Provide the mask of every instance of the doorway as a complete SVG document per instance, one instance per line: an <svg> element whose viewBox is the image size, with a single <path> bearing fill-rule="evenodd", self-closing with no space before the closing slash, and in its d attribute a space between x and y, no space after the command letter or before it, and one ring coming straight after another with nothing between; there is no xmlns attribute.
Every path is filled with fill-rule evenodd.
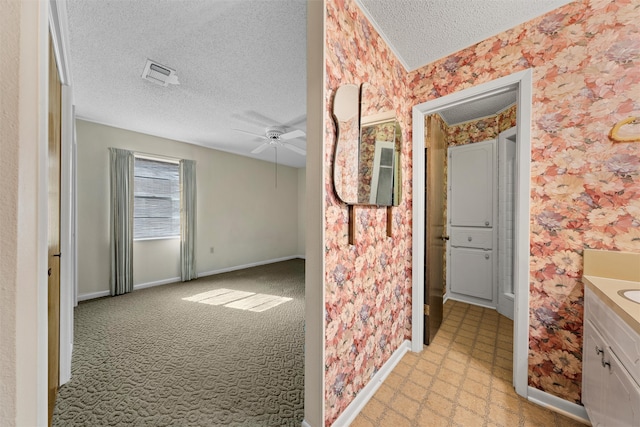
<svg viewBox="0 0 640 427"><path fill-rule="evenodd" d="M413 265L412 350L418 352L422 350L424 327L422 316L424 296L424 258L425 242L424 238L425 176L425 160L422 154L425 137L424 125L426 116L457 106L463 106L471 102L515 90L518 115L516 137L518 141L515 159L519 166L515 184L517 195L514 201L514 272L513 276L514 302L514 332L513 383L518 394L527 398L528 386L527 370L528 366L528 288L529 266L529 201L531 153L530 142L532 91L531 87L532 74L530 69L414 106L413 111L413 196L413 210L414 214L413 231Z"/></svg>

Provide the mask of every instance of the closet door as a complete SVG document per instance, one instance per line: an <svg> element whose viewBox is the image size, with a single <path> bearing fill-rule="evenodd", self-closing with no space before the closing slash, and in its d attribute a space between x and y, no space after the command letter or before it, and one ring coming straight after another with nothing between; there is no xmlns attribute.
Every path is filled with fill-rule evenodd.
<svg viewBox="0 0 640 427"><path fill-rule="evenodd" d="M491 302L493 299L494 279L493 268L494 263L492 250L485 250L481 249L452 247L450 259L451 291L455 294L474 297Z"/></svg>
<svg viewBox="0 0 640 427"><path fill-rule="evenodd" d="M494 186L495 154L496 140L489 140L481 142L449 148L450 174L449 179L450 191L450 226L483 227L492 227L494 214Z"/></svg>

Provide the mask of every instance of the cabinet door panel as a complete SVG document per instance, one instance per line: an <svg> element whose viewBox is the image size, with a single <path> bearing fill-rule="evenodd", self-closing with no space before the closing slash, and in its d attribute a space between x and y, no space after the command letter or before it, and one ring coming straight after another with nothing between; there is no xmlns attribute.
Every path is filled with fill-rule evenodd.
<svg viewBox="0 0 640 427"><path fill-rule="evenodd" d="M604 370L602 366L602 358L605 347L604 339L600 335L593 325L591 321L586 321L584 327L583 356L582 398L582 401L586 408L590 419L594 427L601 425L596 421L604 419L604 414L605 406L603 398L605 383Z"/></svg>
<svg viewBox="0 0 640 427"><path fill-rule="evenodd" d="M492 300L493 296L493 256L492 251L488 251L476 249L451 247L450 263L451 291L459 294L471 296L488 300Z"/></svg>
<svg viewBox="0 0 640 427"><path fill-rule="evenodd" d="M608 350L608 354L604 359L610 364L603 369L607 378L607 391L606 398L609 414L607 425L614 427L619 427L640 426L640 389L631 378L616 356Z"/></svg>
<svg viewBox="0 0 640 427"><path fill-rule="evenodd" d="M493 227L494 196L495 140L481 142L450 148L449 169L450 191L450 222L452 226Z"/></svg>

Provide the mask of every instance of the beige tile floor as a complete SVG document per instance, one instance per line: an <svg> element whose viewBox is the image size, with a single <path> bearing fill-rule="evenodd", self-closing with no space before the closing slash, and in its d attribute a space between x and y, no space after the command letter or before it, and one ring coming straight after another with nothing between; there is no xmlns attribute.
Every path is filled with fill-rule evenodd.
<svg viewBox="0 0 640 427"><path fill-rule="evenodd" d="M494 426L512 427L517 426L583 426L581 423L536 405L517 395L512 386L512 350L513 322L493 310L449 300L445 305L443 323L432 344L419 354L410 352L405 355L351 425L353 427L370 427L461 426L465 427Z"/></svg>

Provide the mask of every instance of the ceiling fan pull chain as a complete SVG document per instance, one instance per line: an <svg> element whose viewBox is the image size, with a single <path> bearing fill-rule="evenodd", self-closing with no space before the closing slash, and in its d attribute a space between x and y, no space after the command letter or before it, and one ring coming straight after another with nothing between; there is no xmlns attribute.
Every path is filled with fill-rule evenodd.
<svg viewBox="0 0 640 427"><path fill-rule="evenodd" d="M275 188L277 188L277 180L278 162L278 157L277 146L274 146L275 154Z"/></svg>

